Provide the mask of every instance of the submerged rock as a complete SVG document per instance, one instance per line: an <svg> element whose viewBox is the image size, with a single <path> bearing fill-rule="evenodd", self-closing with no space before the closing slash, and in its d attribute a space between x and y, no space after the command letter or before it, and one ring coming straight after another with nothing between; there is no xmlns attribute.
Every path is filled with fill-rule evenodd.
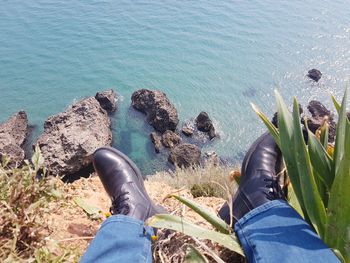
<svg viewBox="0 0 350 263"><path fill-rule="evenodd" d="M194 129L190 127L185 126L185 127L182 128L182 133L187 136L189 137L193 135L194 131Z"/></svg>
<svg viewBox="0 0 350 263"><path fill-rule="evenodd" d="M326 108L322 103L316 100L311 100L313 101L310 101L307 107L308 111L311 113L312 117L318 117L331 116L331 111Z"/></svg>
<svg viewBox="0 0 350 263"><path fill-rule="evenodd" d="M307 107L309 112L311 113L311 117L307 117L307 124L309 129L314 133L326 122L328 122L329 126L329 141L332 142L334 141L336 133L336 124L334 120L333 115L330 110L327 109L321 102L315 100L311 101L310 101Z"/></svg>
<svg viewBox="0 0 350 263"><path fill-rule="evenodd" d="M308 75L307 76L311 79L317 82L319 81L322 75L322 74L319 70L315 69L312 69L308 71Z"/></svg>
<svg viewBox="0 0 350 263"><path fill-rule="evenodd" d="M174 105L170 102L165 93L157 90L152 90L142 89L133 93L131 99L132 105L135 109L140 111L146 114L148 123L155 128L159 132L163 133L167 130L175 131L176 128L179 121L177 111Z"/></svg>
<svg viewBox="0 0 350 263"><path fill-rule="evenodd" d="M152 132L151 134L150 132L150 137L153 144L154 144L156 154L157 153L159 153L162 147L162 143L161 139L162 140L161 136L156 133L157 132Z"/></svg>
<svg viewBox="0 0 350 263"><path fill-rule="evenodd" d="M63 112L48 118L44 124L44 132L40 136L37 141L45 161L45 165L53 175L69 175L77 172L91 163L91 156L96 149L103 146L107 146L111 145L112 135L110 128L110 121L106 111L103 109L95 98L91 97L82 100L70 106Z"/></svg>
<svg viewBox="0 0 350 263"><path fill-rule="evenodd" d="M320 102L316 100L314 100L309 102L309 104L307 108L311 114L311 117L308 117L307 122L309 129L314 133L323 125L325 121L327 121L329 126L328 127L328 136L329 142L334 142L336 131L336 124L334 120L333 113L329 110Z"/></svg>
<svg viewBox="0 0 350 263"><path fill-rule="evenodd" d="M172 131L168 130L162 135L162 142L164 146L168 148L172 148L177 145L181 142L181 139L179 135Z"/></svg>
<svg viewBox="0 0 350 263"><path fill-rule="evenodd" d="M200 131L208 133L210 139L214 138L216 136L214 127L212 121L209 117L209 116L206 112L202 112L197 116L196 121L196 125L199 131Z"/></svg>
<svg viewBox="0 0 350 263"><path fill-rule="evenodd" d="M199 165L200 161L201 154L201 150L195 145L187 143L185 143L179 145L172 149L168 158L169 161L174 164L180 167L189 167L195 165Z"/></svg>
<svg viewBox="0 0 350 263"><path fill-rule="evenodd" d="M103 92L97 92L95 96L95 99L100 103L101 107L109 113L116 111L117 107L116 100L117 102L116 94L113 89L109 89L111 90L101 91Z"/></svg>
<svg viewBox="0 0 350 263"><path fill-rule="evenodd" d="M12 167L22 164L25 158L25 154L23 149L28 133L28 120L27 115L24 111L20 111L12 116L6 121L0 124L0 160L2 157L2 155L6 155L10 157L10 161L9 165Z"/></svg>

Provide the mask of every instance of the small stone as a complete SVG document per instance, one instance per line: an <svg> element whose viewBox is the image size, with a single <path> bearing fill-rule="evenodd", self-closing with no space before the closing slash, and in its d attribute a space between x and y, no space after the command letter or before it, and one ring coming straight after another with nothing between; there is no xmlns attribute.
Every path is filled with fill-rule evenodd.
<svg viewBox="0 0 350 263"><path fill-rule="evenodd" d="M319 70L315 69L312 69L308 71L308 75L307 75L308 77L316 82L318 82L320 79L322 75L322 74Z"/></svg>
<svg viewBox="0 0 350 263"><path fill-rule="evenodd" d="M196 121L196 125L199 131L205 132L208 133L210 139L214 138L216 136L215 131L215 129L211 120L206 112L202 112L197 116Z"/></svg>
<svg viewBox="0 0 350 263"><path fill-rule="evenodd" d="M187 136L190 137L193 135L194 131L194 129L189 127L183 127L182 129L182 133Z"/></svg>

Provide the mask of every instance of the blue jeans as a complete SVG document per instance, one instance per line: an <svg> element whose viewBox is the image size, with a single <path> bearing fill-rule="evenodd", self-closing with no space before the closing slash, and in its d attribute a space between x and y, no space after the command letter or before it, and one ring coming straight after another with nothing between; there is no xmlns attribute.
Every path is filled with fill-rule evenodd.
<svg viewBox="0 0 350 263"><path fill-rule="evenodd" d="M80 262L109 263L152 263L151 241L151 237L154 233L152 228L144 226L144 222L124 215L117 215L109 217L106 221L104 221L100 229L83 256Z"/></svg>
<svg viewBox="0 0 350 263"><path fill-rule="evenodd" d="M254 209L248 213L235 224L235 231L240 241L245 254L249 262L257 262L261 263L270 262L298 263L305 262L340 262L335 255L313 231L310 227L288 203L280 200L275 200L264 204Z"/></svg>
<svg viewBox="0 0 350 263"><path fill-rule="evenodd" d="M240 241L246 256L249 262L270 263L285 262L283 263L295 262L299 263L306 262L339 262L335 255L311 229L310 227L288 203L279 200L275 200L267 203L249 212L235 224L235 231ZM151 246L151 242L150 238L154 231L149 227L144 227L143 222L123 215L109 217L104 223L82 258L81 262L116 262L120 263L129 262L138 262L143 263L152 261Z"/></svg>

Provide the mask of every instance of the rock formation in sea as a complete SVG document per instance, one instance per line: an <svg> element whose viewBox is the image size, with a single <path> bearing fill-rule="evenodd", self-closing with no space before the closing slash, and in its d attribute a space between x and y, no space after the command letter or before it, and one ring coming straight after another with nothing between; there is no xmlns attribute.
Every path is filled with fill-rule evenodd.
<svg viewBox="0 0 350 263"><path fill-rule="evenodd" d="M19 165L23 163L25 157L25 153L23 148L28 134L28 120L26 112L20 110L19 112L10 117L8 120L0 124L0 160L2 157L2 155L7 155L10 159L9 165L12 167Z"/></svg>
<svg viewBox="0 0 350 263"><path fill-rule="evenodd" d="M170 130L166 130L162 136L162 142L164 146L168 148L172 148L177 145L181 142L181 137L176 133Z"/></svg>
<svg viewBox="0 0 350 263"><path fill-rule="evenodd" d="M152 132L151 134L150 132L150 137L153 144L154 144L155 150L156 153L160 153L160 151L162 148L162 138L161 136L156 133L158 132Z"/></svg>
<svg viewBox="0 0 350 263"><path fill-rule="evenodd" d="M179 121L177 111L174 105L170 102L165 93L158 90L153 90L141 89L133 92L131 99L132 103L131 104L135 109L140 111L146 114L148 123L156 130L163 133L167 130L175 131L176 128Z"/></svg>
<svg viewBox="0 0 350 263"><path fill-rule="evenodd" d="M188 127L190 126L186 125L181 129L183 130L181 130L184 135L188 137L191 137L192 136L194 132L194 128L192 127Z"/></svg>
<svg viewBox="0 0 350 263"><path fill-rule="evenodd" d="M332 142L334 141L336 133L336 123L335 123L333 115L330 110L329 110L320 102L316 100L311 100L313 101L310 101L307 107L308 111L311 113L311 117L307 117L307 124L309 129L314 133L323 125L325 121L327 121L329 125L329 141Z"/></svg>
<svg viewBox="0 0 350 263"><path fill-rule="evenodd" d="M189 167L195 165L200 165L201 151L197 145L186 143L184 143L177 146L171 150L168 159L171 163L180 167Z"/></svg>
<svg viewBox="0 0 350 263"><path fill-rule="evenodd" d="M102 108L106 110L109 113L116 111L117 107L117 98L116 94L113 89L112 89L96 93L95 98L100 104Z"/></svg>
<svg viewBox="0 0 350 263"><path fill-rule="evenodd" d="M308 77L316 82L318 82L321 78L322 74L319 70L315 69L310 69L312 70L309 70L307 75Z"/></svg>
<svg viewBox="0 0 350 263"><path fill-rule="evenodd" d="M212 139L216 136L215 131L215 129L211 119L210 119L208 114L206 112L202 112L197 116L196 121L196 125L199 131L202 131L208 133L210 139Z"/></svg>
<svg viewBox="0 0 350 263"><path fill-rule="evenodd" d="M51 174L56 175L70 175L77 172L91 163L91 156L96 149L103 146L110 146L112 141L112 135L110 127L110 120L106 111L102 108L97 100L93 97L89 97L71 105L63 112L50 117L44 122L44 131L40 136L36 142L39 146L45 160L45 164L48 168Z"/></svg>

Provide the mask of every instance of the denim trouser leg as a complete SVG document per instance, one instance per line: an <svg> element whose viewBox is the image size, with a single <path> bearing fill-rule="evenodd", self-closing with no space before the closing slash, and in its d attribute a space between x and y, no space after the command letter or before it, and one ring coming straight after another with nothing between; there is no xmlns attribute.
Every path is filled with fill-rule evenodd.
<svg viewBox="0 0 350 263"><path fill-rule="evenodd" d="M288 203L280 200L274 200L254 209L248 213L235 224L235 231L242 245L244 251L249 262L268 262L273 263L282 262L287 263L291 262L296 263L313 262L340 262L335 255L311 229L310 227Z"/></svg>
<svg viewBox="0 0 350 263"><path fill-rule="evenodd" d="M133 262L152 263L151 243L151 237L153 234L153 229L150 227L145 227L144 222L124 215L111 216L111 217L104 221L96 236L81 259L81 262L86 263L84 262L104 263L108 262L129 263Z"/></svg>

